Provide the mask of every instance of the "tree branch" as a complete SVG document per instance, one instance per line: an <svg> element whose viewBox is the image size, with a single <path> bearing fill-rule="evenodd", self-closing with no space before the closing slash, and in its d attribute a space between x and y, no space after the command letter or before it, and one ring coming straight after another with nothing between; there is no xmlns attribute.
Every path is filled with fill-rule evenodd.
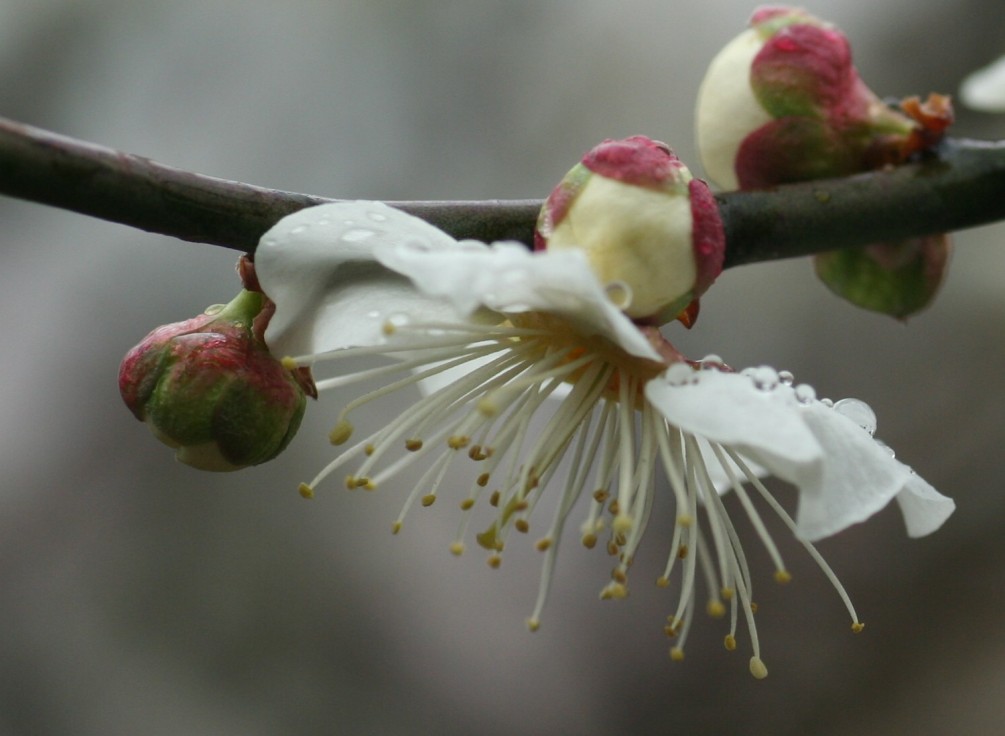
<svg viewBox="0 0 1005 736"><path fill-rule="evenodd" d="M730 192L717 195L727 234L727 266L798 256L836 248L960 229L1005 219L1005 142L947 140L934 155L921 162L842 179L822 180L754 192ZM304 207L337 200L264 188L175 169L135 155L76 140L0 118L0 194L46 204L186 240L253 252L261 235L282 217ZM434 224L455 237L490 241L510 238L530 244L541 199L438 202L388 202Z"/></svg>

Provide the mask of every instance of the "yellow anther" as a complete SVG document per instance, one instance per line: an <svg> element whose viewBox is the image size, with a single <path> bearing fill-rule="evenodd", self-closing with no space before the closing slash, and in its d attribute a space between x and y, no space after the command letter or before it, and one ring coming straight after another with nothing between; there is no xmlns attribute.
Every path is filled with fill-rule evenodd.
<svg viewBox="0 0 1005 736"><path fill-rule="evenodd" d="M619 553L619 548L614 541L609 541L607 545L607 553L611 556L617 556Z"/></svg>
<svg viewBox="0 0 1005 736"><path fill-rule="evenodd" d="M402 521L395 521L392 526L392 534L398 534L402 527Z"/></svg>
<svg viewBox="0 0 1005 736"><path fill-rule="evenodd" d="M551 547L553 542L550 537L545 537L540 539L536 542L535 546L538 551L543 552L547 550Z"/></svg>
<svg viewBox="0 0 1005 736"><path fill-rule="evenodd" d="M724 639L724 646L727 651L734 651L737 645L735 638L732 634L727 634Z"/></svg>
<svg viewBox="0 0 1005 736"><path fill-rule="evenodd" d="M656 579L656 585L659 587L664 588L668 587L670 583L669 579L665 576L661 576Z"/></svg>
<svg viewBox="0 0 1005 736"><path fill-rule="evenodd" d="M450 448L455 450L464 448L470 443L470 437L459 435L454 435L448 438L447 443Z"/></svg>
<svg viewBox="0 0 1005 736"><path fill-rule="evenodd" d="M790 573L785 570L776 570L774 574L774 581L780 584L785 584L791 581L792 578Z"/></svg>
<svg viewBox="0 0 1005 736"><path fill-rule="evenodd" d="M684 544L681 544L678 549L677 555L679 559L684 559L688 556L689 550L688 545Z"/></svg>
<svg viewBox="0 0 1005 736"><path fill-rule="evenodd" d="M600 596L601 599L606 600L614 599L618 600L626 598L628 595L628 589L624 584L612 581L601 591Z"/></svg>
<svg viewBox="0 0 1005 736"><path fill-rule="evenodd" d="M682 527L686 528L692 526L694 522L694 520L692 516L688 514L682 514L677 517L677 524Z"/></svg>
<svg viewBox="0 0 1005 736"><path fill-rule="evenodd" d="M481 461L485 460L489 456L485 451L484 453L482 446L478 445L473 445L469 450L468 454L469 458L475 461Z"/></svg>
<svg viewBox="0 0 1005 736"><path fill-rule="evenodd" d="M457 541L451 543L449 549L452 554L456 556L460 556L465 550L465 546L463 542Z"/></svg>
<svg viewBox="0 0 1005 736"><path fill-rule="evenodd" d="M539 629L540 625L540 621L536 618L528 618L526 622L527 627L530 632L535 632Z"/></svg>
<svg viewBox="0 0 1005 736"><path fill-rule="evenodd" d="M663 632L667 638L675 638L678 634L678 630L671 624L664 625Z"/></svg>
<svg viewBox="0 0 1005 736"><path fill-rule="evenodd" d="M500 555L496 554L492 554L487 558L487 563L491 568L496 569L500 567L502 559Z"/></svg>
<svg viewBox="0 0 1005 736"><path fill-rule="evenodd" d="M290 356L284 356L280 361L282 366L286 369L292 371L298 370L300 367L298 363Z"/></svg>
<svg viewBox="0 0 1005 736"><path fill-rule="evenodd" d="M723 587L720 591L721 598L729 602L733 597L735 593L733 589L729 587Z"/></svg>
<svg viewBox="0 0 1005 736"><path fill-rule="evenodd" d="M592 533L585 533L582 538L582 543L586 548L590 549L594 548L598 540L596 534Z"/></svg>
<svg viewBox="0 0 1005 736"><path fill-rule="evenodd" d="M851 625L851 629L853 633L857 634L862 632L865 627L864 623L857 621Z"/></svg>
<svg viewBox="0 0 1005 736"><path fill-rule="evenodd" d="M461 510L470 510L474 506L475 502L473 498L468 498L461 501L460 506Z"/></svg>
<svg viewBox="0 0 1005 736"><path fill-rule="evenodd" d="M626 574L624 570L620 568L616 568L611 572L612 579L618 582L623 584L627 582L627 578Z"/></svg>
<svg viewBox="0 0 1005 736"><path fill-rule="evenodd" d="M609 513L615 516L619 513L620 506L617 499L613 499L610 503L608 507Z"/></svg>
<svg viewBox="0 0 1005 736"><path fill-rule="evenodd" d="M483 473L477 477L476 483L481 487L485 487L488 483L490 478L490 473Z"/></svg>
<svg viewBox="0 0 1005 736"><path fill-rule="evenodd" d="M494 490L490 496L489 503L494 507L498 507L500 498L500 493L498 490Z"/></svg>
<svg viewBox="0 0 1005 736"><path fill-rule="evenodd" d="M514 526L517 531L523 533L527 533L529 530L529 522L525 519L519 519L514 522Z"/></svg>
<svg viewBox="0 0 1005 736"><path fill-rule="evenodd" d="M627 514L620 514L613 519L612 527L613 531L620 536L628 533L631 529L633 525L633 518ZM624 544L624 542L619 542L619 544Z"/></svg>
<svg viewBox="0 0 1005 736"><path fill-rule="evenodd" d="M407 451L414 452L420 450L423 446L423 441L417 438L414 438L405 440L405 447Z"/></svg>
<svg viewBox="0 0 1005 736"><path fill-rule="evenodd" d="M752 614L756 614L758 610L758 604L752 601L749 605Z"/></svg>
<svg viewBox="0 0 1005 736"><path fill-rule="evenodd" d="M364 451L367 456L371 456L375 452L376 448L373 444L368 444L364 447Z"/></svg>
<svg viewBox="0 0 1005 736"><path fill-rule="evenodd" d="M709 616L713 618L722 618L726 612L726 607L722 602L716 599L710 599L706 606L706 611Z"/></svg>
<svg viewBox="0 0 1005 736"><path fill-rule="evenodd" d="M683 661L685 657L684 651L679 647L671 647L669 655L671 660L678 662Z"/></svg>
<svg viewBox="0 0 1005 736"><path fill-rule="evenodd" d="M593 497L595 501L602 504L607 500L609 496L608 492L602 489L599 489L593 492Z"/></svg>
<svg viewBox="0 0 1005 736"><path fill-rule="evenodd" d="M526 510L529 506L529 503L525 500L521 500L516 503L514 507L514 511L518 511L517 512Z"/></svg>
<svg viewBox="0 0 1005 736"><path fill-rule="evenodd" d="M376 487L371 478L367 476L362 476L354 478L356 487L365 488L369 490L373 490Z"/></svg>
<svg viewBox="0 0 1005 736"><path fill-rule="evenodd" d="M345 484L347 489L352 490L356 488L356 477L352 475L347 475L345 479Z"/></svg>
<svg viewBox="0 0 1005 736"><path fill-rule="evenodd" d="M300 483L298 487L299 494L305 499L312 499L314 496L314 489L309 485L305 483Z"/></svg>
<svg viewBox="0 0 1005 736"><path fill-rule="evenodd" d="M389 336L393 335L397 329L395 325L389 320L383 323L382 327L382 331L384 335Z"/></svg>
<svg viewBox="0 0 1005 736"><path fill-rule="evenodd" d="M762 660L759 657L755 656L750 659L750 673L757 679L763 679L768 676L768 671Z"/></svg>
<svg viewBox="0 0 1005 736"><path fill-rule="evenodd" d="M428 507L432 505L436 500L436 494L428 494L423 496L421 500L421 505L424 507Z"/></svg>
<svg viewBox="0 0 1005 736"><path fill-rule="evenodd" d="M329 433L329 440L332 445L339 445L343 444L350 438L353 431L353 425L347 420L341 419Z"/></svg>

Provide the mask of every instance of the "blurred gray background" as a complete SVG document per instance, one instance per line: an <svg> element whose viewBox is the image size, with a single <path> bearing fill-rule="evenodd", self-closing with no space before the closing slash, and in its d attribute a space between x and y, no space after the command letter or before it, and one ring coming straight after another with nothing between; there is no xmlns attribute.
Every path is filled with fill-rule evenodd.
<svg viewBox="0 0 1005 736"><path fill-rule="evenodd" d="M236 292L232 252L172 240L24 202L0 200L0 542L0 734L663 734L992 734L1005 717L1003 418L1005 403L1005 227L962 232L945 289L936 306L904 325L841 304L816 283L806 260L762 265L727 273L704 299L700 323L680 344L693 354L718 353L737 366L768 362L814 384L821 395L861 397L877 409L880 436L932 483L958 500L959 510L938 535L909 541L894 508L822 545L868 625L854 638L838 598L794 543L782 544L796 579L785 589L770 585L770 568L749 537L760 588L759 630L771 676L761 683L748 675L745 635L736 654L723 652L719 622L696 621L684 664L670 663L660 627L675 598L652 586L670 530L656 521L633 571L633 596L619 604L596 600L610 564L570 539L560 556L555 594L538 634L523 627L537 588L538 554L513 544L500 571L490 571L477 551L455 560L446 550L457 520L453 503L416 513L397 538L388 533L405 489L349 495L334 484L308 504L294 490L332 455L324 434L344 398L328 394L311 412L293 448L269 465L226 476L205 475L179 465L122 406L115 375L122 354L157 324L184 319ZM542 197L584 151L603 138L642 133L667 140L693 164L692 105L706 63L743 26L754 5L739 1L457 0L339 2L238 0L1 0L0 5L0 114L207 174L329 196L396 199ZM965 73L1005 52L1005 8L999 0L832 0L808 6L849 32L864 79L881 95L954 91ZM960 114L957 135L1005 138L1005 117Z"/></svg>

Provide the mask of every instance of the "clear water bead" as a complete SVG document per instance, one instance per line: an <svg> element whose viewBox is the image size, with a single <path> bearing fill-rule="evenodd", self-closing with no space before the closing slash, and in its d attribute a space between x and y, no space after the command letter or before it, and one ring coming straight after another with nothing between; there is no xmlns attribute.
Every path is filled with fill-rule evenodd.
<svg viewBox="0 0 1005 736"><path fill-rule="evenodd" d="M875 414L869 405L863 401L853 398L847 398L839 401L834 404L834 410L852 420L871 435L876 431L877 422Z"/></svg>
<svg viewBox="0 0 1005 736"><path fill-rule="evenodd" d="M362 242L374 236L376 233L371 230L360 228L354 228L344 233L341 237L341 241L348 243L355 243Z"/></svg>
<svg viewBox="0 0 1005 736"><path fill-rule="evenodd" d="M756 388L761 390L768 391L775 389L779 383L779 374L772 368L768 366L762 366L754 368L744 369L743 374L748 376L753 382Z"/></svg>
<svg viewBox="0 0 1005 736"><path fill-rule="evenodd" d="M671 385L683 385L692 381L695 375L695 371L687 364L682 362L672 364L665 372L664 375L665 380Z"/></svg>
<svg viewBox="0 0 1005 736"><path fill-rule="evenodd" d="M778 372L778 378L780 382L784 385L788 386L792 386L794 379L794 375L792 372L785 370Z"/></svg>
<svg viewBox="0 0 1005 736"><path fill-rule="evenodd" d="M800 403L807 404L813 402L816 398L816 392L814 388L807 384L801 384L795 387L794 392L796 398Z"/></svg>

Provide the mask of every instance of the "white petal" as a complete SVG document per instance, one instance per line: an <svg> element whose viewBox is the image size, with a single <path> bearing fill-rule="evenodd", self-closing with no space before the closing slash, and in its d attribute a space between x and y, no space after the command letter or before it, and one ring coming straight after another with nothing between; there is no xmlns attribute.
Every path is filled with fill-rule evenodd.
<svg viewBox="0 0 1005 736"><path fill-rule="evenodd" d="M960 90L960 96L965 105L973 109L988 112L1005 112L1005 55L993 63L971 74L963 80Z"/></svg>
<svg viewBox="0 0 1005 736"><path fill-rule="evenodd" d="M519 243L500 242L489 246L471 241L463 241L454 249L432 251L408 243L378 248L377 258L387 267L407 276L427 295L448 299L461 313L471 313L480 305L497 312L512 313L539 311L564 317L586 334L602 335L632 354L658 361L660 357L639 330L610 300L590 268L585 255L578 251L544 252L532 253Z"/></svg>
<svg viewBox="0 0 1005 736"><path fill-rule="evenodd" d="M804 418L824 450L824 469L818 483L801 484L796 522L800 537L809 541L819 540L865 520L883 508L903 489L909 474L907 467L893 459L887 449L875 441L871 435L844 415L818 402L804 408Z"/></svg>
<svg viewBox="0 0 1005 736"><path fill-rule="evenodd" d="M455 241L443 232L417 218L378 202L359 201L328 204L307 208L282 219L262 237L255 256L256 271L264 291L276 304L276 311L266 332L266 341L277 355L303 355L355 345L380 342L379 326L394 313L449 312L444 302L434 303L411 288L406 280L375 263L374 250L380 243L412 243L418 247L435 248L454 247Z"/></svg>
<svg viewBox="0 0 1005 736"><path fill-rule="evenodd" d="M797 485L818 481L824 459L823 450L812 432L803 420L803 406L799 403L790 387L780 384L769 390L757 388L751 378L743 374L706 370L691 372L685 368L677 372L673 368L662 376L648 383L646 387L646 397L670 422L685 431L731 448L759 463L776 475ZM681 383L676 383L674 372L687 378Z"/></svg>
<svg viewBox="0 0 1005 736"><path fill-rule="evenodd" d="M902 513L909 537L918 537L923 536L936 531L955 510L955 504L953 500L941 494L915 473L910 472L904 488L896 497Z"/></svg>

